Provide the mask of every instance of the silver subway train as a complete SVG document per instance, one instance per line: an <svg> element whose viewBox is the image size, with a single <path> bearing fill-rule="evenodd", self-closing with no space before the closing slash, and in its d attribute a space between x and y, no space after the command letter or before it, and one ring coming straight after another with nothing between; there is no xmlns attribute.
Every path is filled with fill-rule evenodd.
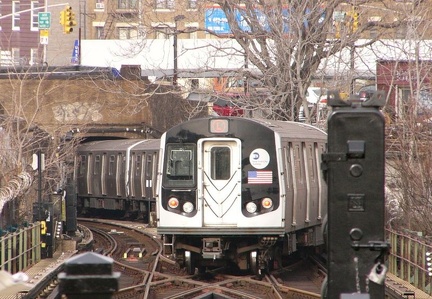
<svg viewBox="0 0 432 299"><path fill-rule="evenodd" d="M96 211L108 215L113 212L135 216L145 222L155 222L163 241L164 254L174 258L191 273L198 269L231 265L239 269L248 270L259 273L274 266L283 255L291 254L301 248L311 248L323 244L322 226L327 212L327 188L320 168L321 154L325 151L327 139L326 133L312 126L301 123L228 117L215 117L188 121L174 127L166 132L160 140L141 140L131 139L96 141L83 144L77 149L75 178L77 183L78 209L82 212Z"/></svg>
<svg viewBox="0 0 432 299"><path fill-rule="evenodd" d="M321 154L326 150L327 136L321 129L302 123L229 117L214 117L187 121L172 128L162 135L160 145L156 206L158 234L163 235L164 253L175 258L191 275L197 269L231 265L243 270L251 270L259 275L265 269L270 269L279 261L281 256L295 252L300 248L317 246L323 243L322 227L327 211L327 189L321 169Z"/></svg>

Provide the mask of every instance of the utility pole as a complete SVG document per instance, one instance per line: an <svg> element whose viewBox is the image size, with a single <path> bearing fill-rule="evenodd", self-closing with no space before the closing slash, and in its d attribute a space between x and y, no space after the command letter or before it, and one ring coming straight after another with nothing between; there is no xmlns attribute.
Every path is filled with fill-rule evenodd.
<svg viewBox="0 0 432 299"><path fill-rule="evenodd" d="M185 16L183 15L178 15L174 17L175 26L174 27L174 31L173 42L174 52L173 71L173 85L176 86L178 85L177 78L178 80L178 68L177 59L178 61L177 43L178 33L177 26L178 21L185 19Z"/></svg>

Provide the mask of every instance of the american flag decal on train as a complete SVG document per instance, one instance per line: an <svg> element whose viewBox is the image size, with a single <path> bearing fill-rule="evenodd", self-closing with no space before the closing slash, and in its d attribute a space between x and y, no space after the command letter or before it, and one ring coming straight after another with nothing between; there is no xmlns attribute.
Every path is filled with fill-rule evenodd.
<svg viewBox="0 0 432 299"><path fill-rule="evenodd" d="M272 184L273 180L273 176L272 171L248 171L248 184Z"/></svg>

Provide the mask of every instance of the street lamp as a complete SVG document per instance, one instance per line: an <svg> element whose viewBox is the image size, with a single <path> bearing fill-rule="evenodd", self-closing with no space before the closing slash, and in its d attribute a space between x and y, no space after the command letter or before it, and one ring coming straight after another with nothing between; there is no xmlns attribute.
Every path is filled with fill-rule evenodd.
<svg viewBox="0 0 432 299"><path fill-rule="evenodd" d="M177 28L177 22L186 18L185 17L184 15L178 15L174 17L175 26L174 27L174 39L173 43L174 51L174 59L173 64L174 62L173 71L173 85L176 86L177 86L177 81L178 73L177 75L178 70L177 59L178 54L177 51L177 37L178 33Z"/></svg>

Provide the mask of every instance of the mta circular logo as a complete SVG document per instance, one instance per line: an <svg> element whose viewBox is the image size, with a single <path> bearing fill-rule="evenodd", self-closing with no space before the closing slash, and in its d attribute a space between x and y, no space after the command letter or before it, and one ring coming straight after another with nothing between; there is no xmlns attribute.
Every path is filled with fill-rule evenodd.
<svg viewBox="0 0 432 299"><path fill-rule="evenodd" d="M260 148L256 148L258 149L253 150L250 155L249 157L249 161L252 166L257 169L262 169L268 166L270 159L269 153L264 149Z"/></svg>

